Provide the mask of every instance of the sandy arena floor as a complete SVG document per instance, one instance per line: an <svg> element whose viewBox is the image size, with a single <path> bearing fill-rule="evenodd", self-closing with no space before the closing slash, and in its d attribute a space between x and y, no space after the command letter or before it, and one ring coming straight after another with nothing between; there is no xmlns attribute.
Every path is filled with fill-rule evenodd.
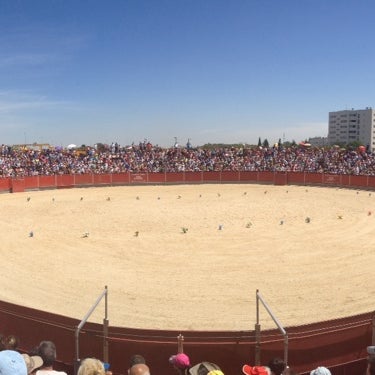
<svg viewBox="0 0 375 375"><path fill-rule="evenodd" d="M255 291L259 290L281 323L287 326L352 315L373 310L375 299L374 271L375 257L375 193L351 190L289 186L231 185L178 185L174 186L141 186L54 190L0 195L0 258L2 266L0 299L81 319L108 284L109 317L110 325L115 326L167 329L241 330L255 328ZM104 302L89 320L100 323L104 315ZM273 324L262 307L261 322L263 328L274 328Z"/></svg>

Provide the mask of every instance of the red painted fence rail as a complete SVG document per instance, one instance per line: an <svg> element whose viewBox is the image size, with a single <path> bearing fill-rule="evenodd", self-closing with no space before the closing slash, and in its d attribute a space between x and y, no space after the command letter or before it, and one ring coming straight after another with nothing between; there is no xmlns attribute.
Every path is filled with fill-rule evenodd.
<svg viewBox="0 0 375 375"><path fill-rule="evenodd" d="M65 175L47 176L35 176L20 178L4 178L0 179L0 192L20 192L32 190L100 186L130 185L141 184L148 185L159 184L193 184L216 183L252 183L282 185L304 185L333 186L350 188L375 189L375 176L365 176L337 175L313 173L293 172L265 172L243 171L214 171L212 172L190 172L150 173L146 172L140 173L98 174Z"/></svg>
<svg viewBox="0 0 375 375"><path fill-rule="evenodd" d="M109 360L114 375L126 375L130 357L134 354L144 355L153 372L157 374L174 375L176 371L167 363L170 356L177 353L177 336L181 333L184 337L184 352L188 354L193 364L206 360L219 364L225 375L240 375L242 364L255 364L255 350L256 342L254 330L232 331L179 331L131 328L110 326L108 335L109 353ZM289 340L289 364L301 374L318 366L324 364L330 368L333 375L345 375L364 374L366 366L366 345L370 345L373 329L374 313L366 313L360 315L293 327L286 327ZM54 341L57 347L58 357L57 369L66 370L69 375L73 375L75 347L75 330L79 323L79 320L6 302L0 300L0 321L2 328L2 333L6 335L13 334L21 338L20 350L28 351L41 341L48 339ZM95 323L86 323L80 334L80 358L92 357L103 358L103 326ZM283 349L283 338L278 330L262 330L261 343L261 360L265 362L276 356L282 357Z"/></svg>

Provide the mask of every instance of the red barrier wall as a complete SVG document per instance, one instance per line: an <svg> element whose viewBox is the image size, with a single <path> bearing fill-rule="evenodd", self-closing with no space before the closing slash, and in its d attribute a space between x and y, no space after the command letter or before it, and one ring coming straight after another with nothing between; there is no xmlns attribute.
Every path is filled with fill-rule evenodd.
<svg viewBox="0 0 375 375"><path fill-rule="evenodd" d="M94 183L95 185L106 184L108 185L111 184L112 180L112 175L110 174L94 174L93 177Z"/></svg>
<svg viewBox="0 0 375 375"><path fill-rule="evenodd" d="M25 190L32 189L38 189L39 187L39 176L28 176L30 177L25 177L24 180L25 186Z"/></svg>
<svg viewBox="0 0 375 375"><path fill-rule="evenodd" d="M301 172L294 172L292 173L287 173L287 175L288 183L292 185L295 184L299 185L300 184L305 184L305 173Z"/></svg>
<svg viewBox="0 0 375 375"><path fill-rule="evenodd" d="M340 185L341 183L341 175L338 175L324 174L322 180L323 184L332 185Z"/></svg>
<svg viewBox="0 0 375 375"><path fill-rule="evenodd" d="M258 176L259 172L251 171L241 171L240 174L239 180L242 182L257 182L259 177Z"/></svg>
<svg viewBox="0 0 375 375"><path fill-rule="evenodd" d="M147 183L148 181L148 174L146 173L131 173L130 176L130 182L133 183Z"/></svg>
<svg viewBox="0 0 375 375"><path fill-rule="evenodd" d="M205 360L218 363L226 375L238 375L241 371L241 366L246 363L255 364L255 334L254 330L236 331L170 331L110 327L108 340L109 360L114 375L127 375L127 365L131 356L136 353L144 355L153 372L157 374L174 375L175 371L168 363L169 356L177 352L177 336L181 333L184 337L184 350L189 356L193 364ZM305 372L322 364L337 369L331 373L337 375L345 374L344 367L336 365L352 362L362 366L366 357L366 346L371 344L373 312L350 317L295 327L285 327L289 340L289 364L298 372ZM2 333L6 335L13 334L21 338L21 350L28 351L41 341L47 339L54 341L57 347L59 366L64 363L69 375L72 374L75 352L75 330L79 323L78 320L59 315L33 309L0 301L0 321L2 328ZM103 360L103 330L100 324L86 323L79 336L79 349L80 359L92 356ZM266 362L273 357L283 355L283 339L278 330L267 330L261 332L261 361Z"/></svg>
<svg viewBox="0 0 375 375"><path fill-rule="evenodd" d="M128 173L123 173L113 174L112 177L112 183L115 184L129 184L130 182L130 173L126 172Z"/></svg>
<svg viewBox="0 0 375 375"><path fill-rule="evenodd" d="M165 183L166 181L165 173L149 173L148 175L148 179L149 183Z"/></svg>
<svg viewBox="0 0 375 375"><path fill-rule="evenodd" d="M274 181L274 172L259 172L258 182L271 183L275 182Z"/></svg>
<svg viewBox="0 0 375 375"><path fill-rule="evenodd" d="M70 187L74 187L74 175L56 175L56 186L57 188L61 188L66 187L64 188Z"/></svg>
<svg viewBox="0 0 375 375"><path fill-rule="evenodd" d="M346 187L350 187L350 177L352 176L346 175L341 175L341 186Z"/></svg>
<svg viewBox="0 0 375 375"><path fill-rule="evenodd" d="M99 174L69 175L41 176L25 177L21 183L14 183L13 189L13 179L0 179L0 191L12 190L12 192L20 192L27 190L42 188L65 188L79 186L116 185L166 183L235 183L239 182L244 183L252 182L257 183L271 183L275 185L284 185L288 184L305 185L320 185L335 186L353 188L366 188L375 189L375 176L364 176L342 175L312 173L294 172L262 172L244 171L240 172L236 171L213 171L211 172L184 172L162 173L149 173L145 172L139 173Z"/></svg>
<svg viewBox="0 0 375 375"><path fill-rule="evenodd" d="M274 178L274 184L277 185L286 185L287 183L287 173L275 173Z"/></svg>
<svg viewBox="0 0 375 375"><path fill-rule="evenodd" d="M239 180L239 172L227 171L222 171L221 174L221 182L238 182Z"/></svg>
<svg viewBox="0 0 375 375"><path fill-rule="evenodd" d="M77 185L92 185L93 183L93 175L91 174L75 174L74 177L74 184Z"/></svg>
<svg viewBox="0 0 375 375"><path fill-rule="evenodd" d="M368 187L371 188L375 188L375 176L368 176Z"/></svg>
<svg viewBox="0 0 375 375"><path fill-rule="evenodd" d="M367 181L368 180L368 176L350 176L350 186L355 187L366 187L368 186Z"/></svg>
<svg viewBox="0 0 375 375"><path fill-rule="evenodd" d="M11 185L12 183L11 190L13 193L18 192L24 192L25 190L25 183L24 179L12 179Z"/></svg>
<svg viewBox="0 0 375 375"><path fill-rule="evenodd" d="M57 186L56 180L56 176L54 175L52 176L39 176L39 188L56 188Z"/></svg>
<svg viewBox="0 0 375 375"><path fill-rule="evenodd" d="M221 172L217 171L215 171L209 172L205 171L203 172L202 173L202 181L205 182L221 182Z"/></svg>
<svg viewBox="0 0 375 375"><path fill-rule="evenodd" d="M0 178L0 191L8 191L8 193L11 189L11 179L9 178Z"/></svg>
<svg viewBox="0 0 375 375"><path fill-rule="evenodd" d="M305 176L305 183L308 184L322 184L323 180L323 174L313 173L306 173Z"/></svg>
<svg viewBox="0 0 375 375"><path fill-rule="evenodd" d="M203 179L202 178L202 172L186 172L184 173L185 177L185 181L186 183L193 182L202 183Z"/></svg>
<svg viewBox="0 0 375 375"><path fill-rule="evenodd" d="M185 181L184 178L184 173L172 172L170 173L166 173L165 178L166 176L166 182L169 183L175 183L179 182L180 183Z"/></svg>

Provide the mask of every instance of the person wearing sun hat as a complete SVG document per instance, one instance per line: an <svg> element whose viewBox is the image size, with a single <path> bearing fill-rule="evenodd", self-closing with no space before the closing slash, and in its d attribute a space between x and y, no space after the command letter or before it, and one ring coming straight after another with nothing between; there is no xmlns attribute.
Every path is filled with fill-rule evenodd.
<svg viewBox="0 0 375 375"><path fill-rule="evenodd" d="M319 367L318 367L310 372L310 375L331 375L331 373L329 369L325 367L321 366Z"/></svg>
<svg viewBox="0 0 375 375"><path fill-rule="evenodd" d="M4 350L0 352L0 375L27 375L27 369L26 364L21 354L16 351L10 350Z"/></svg>
<svg viewBox="0 0 375 375"><path fill-rule="evenodd" d="M244 375L270 375L271 373L270 369L268 367L264 366L251 366L246 364L242 367L242 371Z"/></svg>
<svg viewBox="0 0 375 375"><path fill-rule="evenodd" d="M40 368L43 364L43 359L39 356L30 356L27 354L22 354L22 356L26 364L27 369L27 373L29 374L33 373L36 369Z"/></svg>
<svg viewBox="0 0 375 375"><path fill-rule="evenodd" d="M189 369L188 374L189 375L224 375L219 366L215 364L210 362L205 361L200 363L199 363Z"/></svg>
<svg viewBox="0 0 375 375"><path fill-rule="evenodd" d="M176 371L182 375L185 374L190 367L190 358L184 353L177 353L179 354L173 355L169 358L169 363L172 364Z"/></svg>

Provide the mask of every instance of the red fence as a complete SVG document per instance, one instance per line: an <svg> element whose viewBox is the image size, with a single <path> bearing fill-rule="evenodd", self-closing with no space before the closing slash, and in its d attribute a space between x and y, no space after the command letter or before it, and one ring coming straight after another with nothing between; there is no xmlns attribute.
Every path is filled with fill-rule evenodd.
<svg viewBox="0 0 375 375"><path fill-rule="evenodd" d="M127 364L134 353L141 353L146 357L153 372L173 375L174 371L168 364L169 356L177 352L177 337L180 333L184 335L184 348L191 358L192 364L205 360L219 363L226 375L237 375L240 371L243 363L255 364L255 331L221 332L186 331L161 331L115 327L109 327L109 359L114 375L127 374ZM21 192L29 190L79 187L84 186L102 186L148 184L211 183L263 183L279 185L313 185L371 189L375 189L375 176L356 176L302 173L244 172L227 172L137 173L36 176L19 179L4 178L0 180L0 192ZM357 373L363 373L366 366L366 346L371 344L373 328L373 313L368 313L352 317L302 326L285 328L289 336L289 362L298 373L305 373L323 363L329 366L333 375L349 375ZM40 341L46 339L54 341L58 348L58 360L57 367L73 375L73 363L75 350L74 331L79 322L74 319L0 301L0 322L3 334L14 334L22 338L22 349L27 350L32 348ZM80 345L80 355L82 359L88 356L102 358L102 347L103 339L101 326L97 324L87 323L81 332ZM265 361L275 356L282 356L283 348L283 339L276 330L262 331L261 352Z"/></svg>
<svg viewBox="0 0 375 375"><path fill-rule="evenodd" d="M142 184L160 184L203 183L253 183L283 185L308 185L331 186L354 188L375 189L375 176L362 176L340 175L294 172L281 172L223 171L221 172L215 171L213 172L195 172L151 173L146 172L140 173L98 174L70 175L42 176L36 176L13 179L9 178L0 179L0 192L21 192L29 190L63 188L68 188L86 186L104 186Z"/></svg>
<svg viewBox="0 0 375 375"><path fill-rule="evenodd" d="M175 370L167 363L170 355L177 353L177 336L181 333L184 337L184 350L194 364L204 360L218 363L226 375L239 375L243 363L255 364L255 331L168 331L114 327L110 326L108 339L109 359L113 373L117 375L127 374L127 365L132 355L137 353L144 355L153 372L168 375L175 375ZM295 327L286 328L289 338L289 364L301 374L323 364L331 368L333 375L348 375L364 373L366 365L366 345L371 345L373 312L350 317ZM54 341L57 347L58 359L57 368L66 370L69 374L73 374L75 347L75 330L79 323L78 320L0 301L0 319L3 335L13 334L21 338L21 349L29 350L41 341L46 339ZM103 330L101 324L87 323L81 331L79 338L79 351L81 359L88 357L103 358ZM261 350L261 360L266 362L273 357L283 355L283 338L277 330L262 331Z"/></svg>

